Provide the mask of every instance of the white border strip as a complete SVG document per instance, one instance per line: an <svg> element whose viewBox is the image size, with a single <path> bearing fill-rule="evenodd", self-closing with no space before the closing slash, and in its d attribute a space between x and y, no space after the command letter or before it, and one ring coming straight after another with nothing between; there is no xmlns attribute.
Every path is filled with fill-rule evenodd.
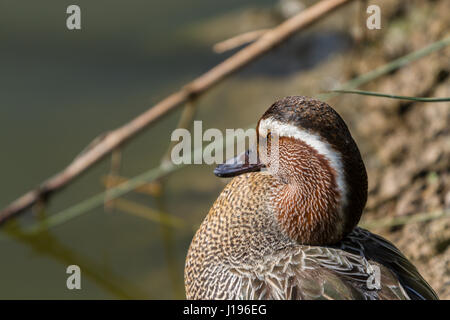
<svg viewBox="0 0 450 320"><path fill-rule="evenodd" d="M283 123L272 118L268 118L260 121L259 128L259 133L265 136L269 130L280 137L291 137L302 141L314 149L328 160L331 167L337 172L337 184L341 197L341 209L347 205L347 192L342 161L340 154L333 149L328 143L323 141L318 135L312 134L293 125Z"/></svg>

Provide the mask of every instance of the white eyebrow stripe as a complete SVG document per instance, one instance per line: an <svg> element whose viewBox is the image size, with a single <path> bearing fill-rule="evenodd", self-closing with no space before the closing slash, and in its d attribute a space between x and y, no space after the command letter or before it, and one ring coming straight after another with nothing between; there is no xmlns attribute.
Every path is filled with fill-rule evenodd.
<svg viewBox="0 0 450 320"><path fill-rule="evenodd" d="M259 127L259 131L264 137L269 129L279 137L289 137L303 141L305 143L314 149L328 160L331 166L337 174L336 181L341 197L341 209L347 205L347 190L345 180L343 163L340 154L333 149L331 145L321 139L318 135L310 133L295 126L294 125L286 124L272 118L268 118L260 121ZM343 215L342 209L339 214Z"/></svg>

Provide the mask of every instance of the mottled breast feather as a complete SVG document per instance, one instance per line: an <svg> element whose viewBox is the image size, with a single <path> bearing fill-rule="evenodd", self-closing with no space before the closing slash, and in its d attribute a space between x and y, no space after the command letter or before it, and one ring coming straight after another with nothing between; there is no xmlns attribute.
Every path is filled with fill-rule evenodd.
<svg viewBox="0 0 450 320"><path fill-rule="evenodd" d="M216 201L194 237L187 256L185 270L186 295L188 299L388 299L437 298L433 291L420 276L415 269L396 248L381 238L357 228L339 244L332 246L308 246L297 244L280 230L270 204L273 177L262 173L249 173L234 178L225 188ZM380 268L381 289L369 289L366 282L371 275L369 264ZM382 260L371 255L378 242L377 255L381 249Z"/></svg>

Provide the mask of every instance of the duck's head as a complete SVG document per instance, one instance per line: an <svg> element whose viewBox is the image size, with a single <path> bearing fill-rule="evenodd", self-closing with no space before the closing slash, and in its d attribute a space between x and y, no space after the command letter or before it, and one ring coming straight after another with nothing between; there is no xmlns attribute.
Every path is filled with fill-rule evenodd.
<svg viewBox="0 0 450 320"><path fill-rule="evenodd" d="M216 175L223 177L235 176L246 172L257 171L264 171L273 177L271 204L281 227L291 238L300 243L314 245L324 245L336 243L348 234L358 223L367 199L367 174L359 151L345 123L335 110L325 103L314 99L301 96L285 97L274 103L263 115L257 125L257 149L258 160L251 163L248 152L237 161L230 161L217 167L215 171Z"/></svg>

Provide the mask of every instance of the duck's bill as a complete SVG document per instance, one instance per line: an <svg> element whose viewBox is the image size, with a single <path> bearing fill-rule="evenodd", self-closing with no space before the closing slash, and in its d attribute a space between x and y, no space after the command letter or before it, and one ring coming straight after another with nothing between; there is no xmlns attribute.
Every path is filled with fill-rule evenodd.
<svg viewBox="0 0 450 320"><path fill-rule="evenodd" d="M247 150L247 151L235 157L228 160L224 163L217 166L214 171L214 174L219 177L233 177L244 173L260 171L265 165L261 164L257 156L253 154L251 150Z"/></svg>

